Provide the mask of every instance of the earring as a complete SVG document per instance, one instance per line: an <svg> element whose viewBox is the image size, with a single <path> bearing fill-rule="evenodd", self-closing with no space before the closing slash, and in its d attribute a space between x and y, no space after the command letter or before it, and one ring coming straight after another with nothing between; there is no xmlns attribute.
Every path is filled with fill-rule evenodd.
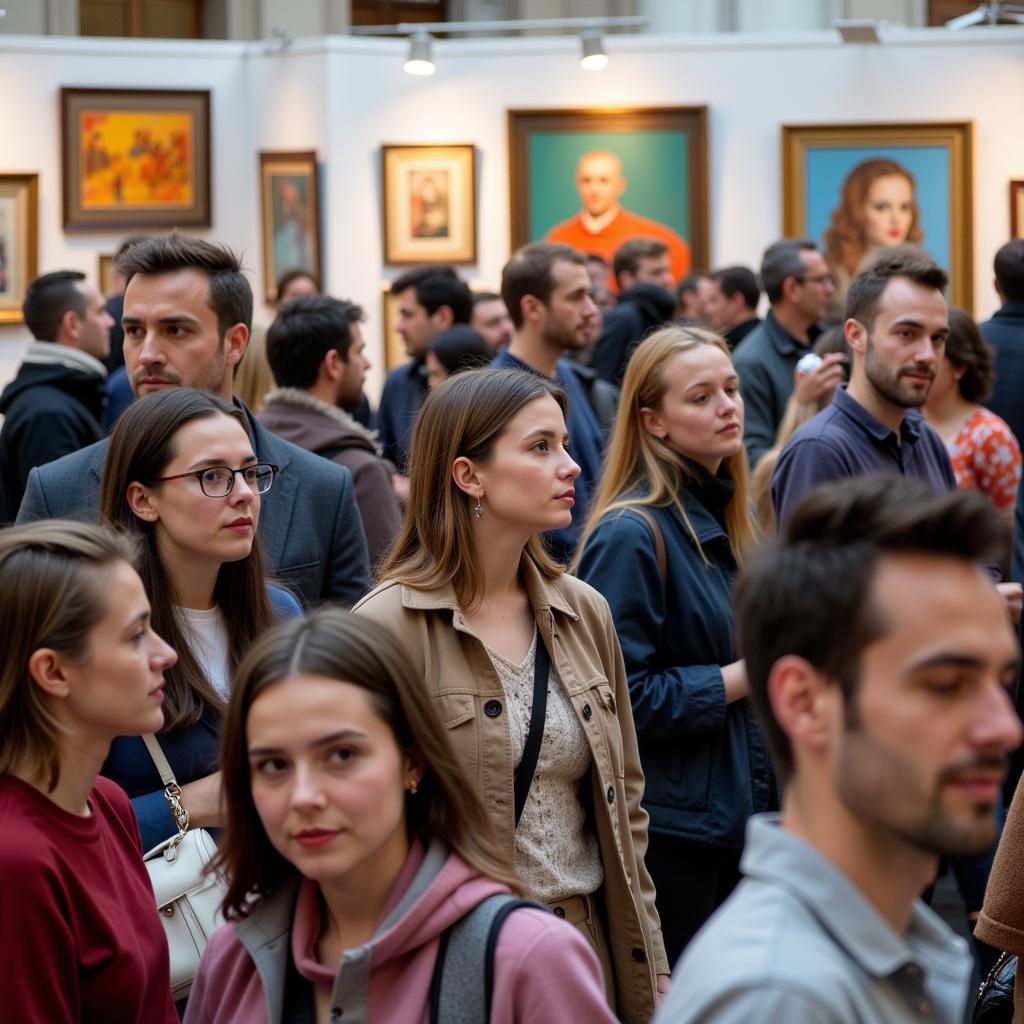
<svg viewBox="0 0 1024 1024"><path fill-rule="evenodd" d="M408 787L408 791L411 795L415 795L418 791L418 783L415 779L411 779Z"/></svg>
<svg viewBox="0 0 1024 1024"><path fill-rule="evenodd" d="M483 508L481 502L481 497L483 496L478 496L476 504L473 510L474 516L478 519L482 518L483 512Z"/></svg>

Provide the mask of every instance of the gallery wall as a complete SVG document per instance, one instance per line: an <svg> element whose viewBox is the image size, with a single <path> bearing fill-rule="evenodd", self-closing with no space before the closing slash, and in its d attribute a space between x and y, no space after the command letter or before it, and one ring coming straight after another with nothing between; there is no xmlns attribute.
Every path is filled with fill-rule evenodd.
<svg viewBox="0 0 1024 1024"><path fill-rule="evenodd" d="M40 269L75 268L94 276L97 251L112 252L120 238L115 234L66 235L61 228L58 92L62 85L212 89L214 227L201 233L243 249L257 296L263 294L256 154L269 149L316 149L321 157L326 285L331 292L357 301L368 311L367 338L379 349L381 292L399 270L382 266L380 227L380 146L384 143L474 143L478 151L478 263L464 272L474 286L496 286L509 248L508 108L702 105L709 108L709 202L713 265L739 262L757 265L761 251L781 232L781 123L974 121L974 170L973 215L975 314L985 317L998 305L991 287L991 256L1009 233L1008 180L1024 176L1024 30L1008 28L952 34L937 30L909 30L879 46L843 46L832 32L781 36L619 37L609 41L610 65L600 73L584 72L578 65L578 42L558 39L454 40L436 44L437 75L419 80L402 72L403 43L339 37L298 41L282 52L263 44L140 42L12 38L0 43L0 172L40 171ZM12 375L27 337L20 326L1 326L0 381ZM378 390L383 361L377 358L370 390ZM256 321L267 323L272 313L258 300Z"/></svg>

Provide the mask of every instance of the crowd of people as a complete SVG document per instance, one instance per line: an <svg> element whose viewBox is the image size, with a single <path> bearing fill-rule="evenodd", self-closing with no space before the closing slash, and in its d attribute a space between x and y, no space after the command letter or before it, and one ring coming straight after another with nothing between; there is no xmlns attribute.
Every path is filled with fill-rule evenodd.
<svg viewBox="0 0 1024 1024"><path fill-rule="evenodd" d="M833 224L824 251L807 239L769 245L758 271L737 265L675 277L670 240L632 237L608 255L545 240L511 254L497 291L473 293L452 267L427 265L398 276L390 288L409 361L388 372L377 409L367 401L364 311L300 270L281 279L274 323L254 332L252 287L228 246L179 234L128 240L116 258L122 291L106 300L80 273L53 271L29 284L23 312L35 340L0 400L0 821L0 941L12 1021L255 1022L681 1022L965 1020L977 981L1003 952L1023 954L1024 795L1016 796L1024 512L1018 432L1024 420L1024 241L1008 242L994 259L1001 310L983 325L946 303L947 274L917 246L911 178L888 162L850 181L846 233ZM202 959L181 983L147 869L154 851L175 851L188 830L210 830L222 927L195 940ZM949 867L961 892L971 947L928 904L939 871ZM852 244L863 206L870 252Z"/></svg>

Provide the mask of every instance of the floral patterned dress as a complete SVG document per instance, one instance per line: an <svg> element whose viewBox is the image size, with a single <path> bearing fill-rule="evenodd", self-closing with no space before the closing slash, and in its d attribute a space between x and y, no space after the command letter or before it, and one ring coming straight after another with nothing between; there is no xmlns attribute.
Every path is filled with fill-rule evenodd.
<svg viewBox="0 0 1024 1024"><path fill-rule="evenodd" d="M1022 467L1021 451L1017 441L1007 423L989 410L979 406L967 419L948 448L958 486L962 489L980 489L1008 518L1012 518Z"/></svg>

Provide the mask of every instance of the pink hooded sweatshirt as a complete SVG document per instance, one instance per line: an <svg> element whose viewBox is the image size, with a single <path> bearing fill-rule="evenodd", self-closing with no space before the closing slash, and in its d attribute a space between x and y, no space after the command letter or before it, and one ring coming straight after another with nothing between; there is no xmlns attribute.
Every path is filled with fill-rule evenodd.
<svg viewBox="0 0 1024 1024"><path fill-rule="evenodd" d="M281 1024L288 955L292 957L300 975L332 990L331 1019L347 1024L428 1024L429 991L441 933L487 897L508 891L503 885L482 875L436 841L427 849L415 842L385 908L381 925L367 944L347 951L337 972L317 963L313 953L320 923L318 887L308 880L263 899L249 918L224 926L215 933L205 951L188 1003L185 1024ZM591 947L574 926L545 911L521 907L506 917L495 951L495 979L491 1019L494 1024L560 1024L570 1021L614 1024L616 1019L607 1005L601 967Z"/></svg>

